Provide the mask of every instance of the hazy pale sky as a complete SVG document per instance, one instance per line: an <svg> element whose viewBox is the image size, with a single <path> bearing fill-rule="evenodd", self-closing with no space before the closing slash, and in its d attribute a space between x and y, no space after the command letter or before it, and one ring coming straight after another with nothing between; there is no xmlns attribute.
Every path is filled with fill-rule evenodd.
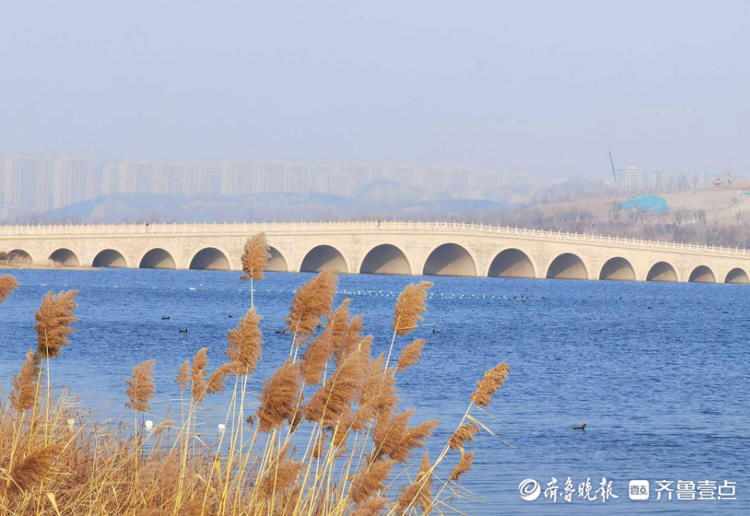
<svg viewBox="0 0 750 516"><path fill-rule="evenodd" d="M205 160L232 158L343 162L366 161L475 166L528 172L539 179L564 176L609 177L607 151L613 150L617 165L733 171L750 175L750 1L556 1L544 2L340 1L274 2L224 1L68 1L2 2L0 13L0 152L83 155L98 160L125 158Z"/></svg>

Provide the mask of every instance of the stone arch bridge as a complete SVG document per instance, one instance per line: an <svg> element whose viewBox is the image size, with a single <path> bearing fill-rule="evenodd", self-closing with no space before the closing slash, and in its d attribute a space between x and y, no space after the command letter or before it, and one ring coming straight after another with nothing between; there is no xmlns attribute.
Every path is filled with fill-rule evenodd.
<svg viewBox="0 0 750 516"><path fill-rule="evenodd" d="M746 250L535 230L459 223L401 222L374 222L80 225L0 226L0 250L10 262L40 266L69 266L238 270L245 239L261 231L266 233L271 250L267 269L272 271L309 272L331 270L341 273L477 276L642 281L748 283L750 271L750 251Z"/></svg>

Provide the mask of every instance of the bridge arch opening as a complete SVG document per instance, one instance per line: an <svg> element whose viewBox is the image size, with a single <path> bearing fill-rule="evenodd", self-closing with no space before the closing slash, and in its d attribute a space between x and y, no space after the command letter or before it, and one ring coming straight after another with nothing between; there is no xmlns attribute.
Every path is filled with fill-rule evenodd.
<svg viewBox="0 0 750 516"><path fill-rule="evenodd" d="M439 246L431 252L426 261L423 270L423 275L446 276L477 276L477 271L475 262L467 250L463 247L454 243L447 243Z"/></svg>
<svg viewBox="0 0 750 516"><path fill-rule="evenodd" d="M53 262L56 266L75 267L79 266L80 262L77 256L70 249L64 248L55 250L49 257L49 260Z"/></svg>
<svg viewBox="0 0 750 516"><path fill-rule="evenodd" d="M189 269L206 270L230 270L230 265L229 261L224 253L218 249L211 247L205 248L197 252L190 262Z"/></svg>
<svg viewBox="0 0 750 516"><path fill-rule="evenodd" d="M700 265L694 269L691 273L689 277L689 282L706 283L715 283L716 281L715 276L713 272L708 266Z"/></svg>
<svg viewBox="0 0 750 516"><path fill-rule="evenodd" d="M126 261L123 255L118 251L111 249L107 249L98 253L95 257L92 263L92 267L119 268L127 267Z"/></svg>
<svg viewBox="0 0 750 516"><path fill-rule="evenodd" d="M31 256L27 251L20 249L14 249L4 255L4 260L13 264L19 265L24 264L30 264L34 262Z"/></svg>
<svg viewBox="0 0 750 516"><path fill-rule="evenodd" d="M512 248L501 251L492 261L488 274L489 277L531 278L535 278L536 276L533 265L527 254L518 249Z"/></svg>
<svg viewBox="0 0 750 516"><path fill-rule="evenodd" d="M269 246L268 250L269 256L266 262L265 271L272 272L288 272L288 265L286 260L282 254L275 248Z"/></svg>
<svg viewBox="0 0 750 516"><path fill-rule="evenodd" d="M148 251L140 261L139 268L160 269L176 269L176 264L174 259L170 253L164 249L160 248L156 248Z"/></svg>
<svg viewBox="0 0 750 516"><path fill-rule="evenodd" d="M725 279L725 283L738 284L746 284L750 283L747 272L740 268L735 268L730 270Z"/></svg>
<svg viewBox="0 0 750 516"><path fill-rule="evenodd" d="M305 256L300 267L300 272L316 272L330 271L338 273L348 273L348 266L341 252L329 245L319 245L310 250Z"/></svg>
<svg viewBox="0 0 750 516"><path fill-rule="evenodd" d="M587 269L580 257L572 253L563 253L555 258L550 264L547 271L546 278L551 279L574 279L583 280L588 279Z"/></svg>
<svg viewBox="0 0 750 516"><path fill-rule="evenodd" d="M361 265L359 273L367 274L411 275L411 269L408 261L404 253L396 246L389 244L381 244L371 249L365 257Z"/></svg>
<svg viewBox="0 0 750 516"><path fill-rule="evenodd" d="M678 281L676 272L673 266L667 262L661 261L653 265L647 274L646 281L661 282L674 282Z"/></svg>
<svg viewBox="0 0 750 516"><path fill-rule="evenodd" d="M614 257L607 260L600 271L599 280L629 281L636 281L636 275L631 263L627 259L620 257Z"/></svg>

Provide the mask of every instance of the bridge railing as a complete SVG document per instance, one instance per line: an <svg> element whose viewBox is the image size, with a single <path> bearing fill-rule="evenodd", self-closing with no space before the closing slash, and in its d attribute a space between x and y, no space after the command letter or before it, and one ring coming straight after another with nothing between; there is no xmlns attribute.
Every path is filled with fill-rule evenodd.
<svg viewBox="0 0 750 516"><path fill-rule="evenodd" d="M130 223L99 225L70 224L50 225L0 225L0 236L103 235L138 235L151 234L168 235L205 234L214 231L218 233L235 233L250 234L261 231L275 232L346 231L377 231L381 230L400 231L458 231L464 233L507 235L516 235L529 238L555 239L585 243L602 243L659 249L690 250L700 250L707 253L739 255L750 255L749 249L698 244L648 240L596 234L590 234L448 221L436 222L396 221L375 220L373 221L289 222L219 223L178 223L134 224Z"/></svg>

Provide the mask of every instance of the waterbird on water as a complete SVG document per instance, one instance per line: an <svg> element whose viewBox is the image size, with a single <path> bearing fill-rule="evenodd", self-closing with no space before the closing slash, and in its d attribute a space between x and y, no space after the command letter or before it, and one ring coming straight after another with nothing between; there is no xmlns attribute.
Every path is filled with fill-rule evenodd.
<svg viewBox="0 0 750 516"><path fill-rule="evenodd" d="M170 316L163 316L162 315L161 320L169 320L170 318Z"/></svg>
<svg viewBox="0 0 750 516"><path fill-rule="evenodd" d="M587 426L585 422L583 425L577 426L573 426L572 429L575 430L581 430L585 431L586 426Z"/></svg>

